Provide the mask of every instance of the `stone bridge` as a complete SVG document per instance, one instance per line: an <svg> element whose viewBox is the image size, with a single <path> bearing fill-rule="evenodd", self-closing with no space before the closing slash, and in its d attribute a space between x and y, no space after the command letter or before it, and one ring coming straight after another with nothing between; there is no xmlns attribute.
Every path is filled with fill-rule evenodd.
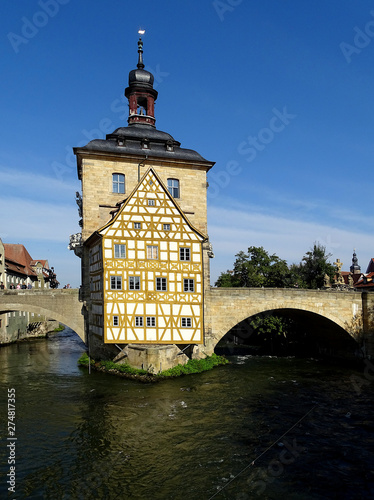
<svg viewBox="0 0 374 500"><path fill-rule="evenodd" d="M330 321L352 336L355 340L360 341L364 335L367 353L374 357L374 292L323 291L319 290L293 289L247 288L211 288L205 294L205 328L206 332L204 353L211 354L219 340L236 325L254 315L268 311L284 310L305 312ZM25 311L37 313L58 321L74 330L84 342L86 342L84 324L83 303L79 301L79 289L66 289L54 290L8 290L0 291L0 314L12 311Z"/></svg>
<svg viewBox="0 0 374 500"><path fill-rule="evenodd" d="M24 311L43 315L50 319L53 319L67 326L76 332L81 339L85 342L84 326L84 317L82 313L83 302L79 302L79 289L67 289L27 290L0 290L0 314L12 311Z"/></svg>
<svg viewBox="0 0 374 500"><path fill-rule="evenodd" d="M206 353L211 353L218 342L234 326L252 316L267 311L286 310L290 312L302 311L325 319L329 320L352 336L357 341L362 341L365 336L365 344L368 354L374 355L374 292L366 292L297 289L265 288L211 288L206 295L206 314L205 318L207 334L206 339Z"/></svg>

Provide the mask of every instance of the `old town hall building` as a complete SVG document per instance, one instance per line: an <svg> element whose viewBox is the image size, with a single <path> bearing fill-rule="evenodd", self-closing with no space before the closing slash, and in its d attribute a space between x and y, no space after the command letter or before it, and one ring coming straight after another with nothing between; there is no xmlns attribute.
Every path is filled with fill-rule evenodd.
<svg viewBox="0 0 374 500"><path fill-rule="evenodd" d="M82 195L80 202L82 238L71 245L82 258L82 299L86 304L86 333L92 355L114 356L108 353L126 352L130 363L129 345L139 353L143 349L142 359L148 357L143 353L151 346L154 354L156 343L160 350L180 344L195 345L204 343L204 291L209 288L209 258L212 254L207 233L207 172L215 163L206 160L195 151L183 148L171 135L156 129L154 108L158 93L153 87L154 79L152 74L144 69L142 43L139 38L137 68L129 72L129 84L125 91L129 104L128 126L118 128L104 140L97 139L80 148L73 148L77 159L78 176L82 184ZM155 366L161 357L154 358Z"/></svg>

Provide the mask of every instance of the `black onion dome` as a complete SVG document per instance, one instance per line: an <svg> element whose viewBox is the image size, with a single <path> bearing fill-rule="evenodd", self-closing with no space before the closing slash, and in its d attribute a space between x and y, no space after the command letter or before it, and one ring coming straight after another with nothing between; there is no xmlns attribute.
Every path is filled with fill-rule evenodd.
<svg viewBox="0 0 374 500"><path fill-rule="evenodd" d="M131 71L130 70L128 82L129 82L129 86L131 86L138 85L143 87L148 86L153 89L154 77L151 72L149 72L143 69L135 69Z"/></svg>

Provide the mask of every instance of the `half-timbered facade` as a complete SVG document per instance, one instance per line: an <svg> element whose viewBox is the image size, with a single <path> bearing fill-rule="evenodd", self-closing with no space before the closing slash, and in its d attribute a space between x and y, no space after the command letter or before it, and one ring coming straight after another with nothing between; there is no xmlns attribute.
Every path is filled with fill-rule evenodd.
<svg viewBox="0 0 374 500"><path fill-rule="evenodd" d="M92 296L92 331L103 336L106 343L191 343L198 344L203 342L203 253L202 246L205 236L192 226L154 170L149 169L137 187L109 222L92 237L88 243L90 247L90 284Z"/></svg>

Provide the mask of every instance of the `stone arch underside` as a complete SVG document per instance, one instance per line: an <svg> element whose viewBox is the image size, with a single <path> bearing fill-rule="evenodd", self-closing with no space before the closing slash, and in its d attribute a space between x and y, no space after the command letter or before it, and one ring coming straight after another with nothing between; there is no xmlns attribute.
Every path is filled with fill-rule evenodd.
<svg viewBox="0 0 374 500"><path fill-rule="evenodd" d="M344 315L339 311L335 311L333 307L329 310L325 308L321 307L321 303L315 304L311 303L307 306L298 304L297 301L292 300L286 301L269 301L264 304L257 304L252 301L242 303L227 299L228 306L220 309L218 313L212 316L212 340L214 346L235 326L253 316L263 313L280 310L294 310L314 314L322 319L327 319L345 331L355 340L357 340L352 327L354 317L351 311L352 309L351 302L347 303L348 312ZM357 316L361 318L362 310L360 307L357 311ZM231 308L230 313L227 309Z"/></svg>
<svg viewBox="0 0 374 500"><path fill-rule="evenodd" d="M83 316L80 324L76 321L69 315L44 307L32 304L12 302L8 304L0 304L0 314L16 311L23 311L37 314L42 315L59 322L65 325L70 328L80 337L83 342L85 342L85 338L83 320Z"/></svg>

